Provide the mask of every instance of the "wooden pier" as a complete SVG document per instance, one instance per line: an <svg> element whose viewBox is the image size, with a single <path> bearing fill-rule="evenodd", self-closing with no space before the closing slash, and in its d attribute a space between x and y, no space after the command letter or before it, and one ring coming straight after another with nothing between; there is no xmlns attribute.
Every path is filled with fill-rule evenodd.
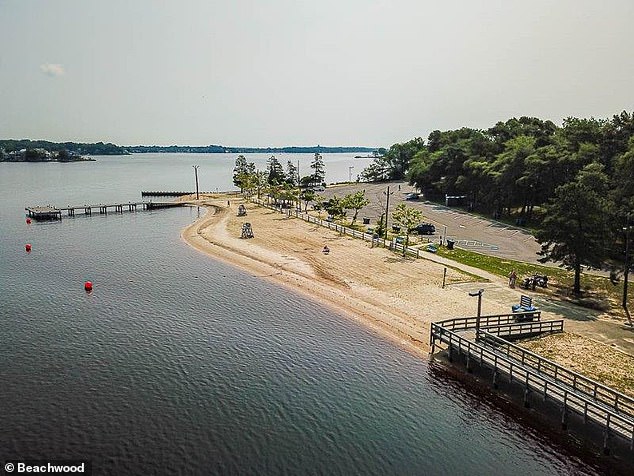
<svg viewBox="0 0 634 476"><path fill-rule="evenodd" d="M42 206L26 207L25 210L28 217L37 220L62 220L63 211L69 217L74 217L78 213L90 216L95 212L106 216L109 212L118 213L122 213L126 210L132 212L138 209L145 210L152 210L156 209L183 206L185 203L177 202L163 202L143 201L141 202L113 203L106 204L86 205L70 206L64 207Z"/></svg>
<svg viewBox="0 0 634 476"><path fill-rule="evenodd" d="M560 408L561 428L566 430L571 412L581 417L585 426L591 421L603 429L603 453L609 453L613 438L619 438L629 445L629 450L634 452L634 399L514 344L510 340L534 335L563 331L563 320L541 321L541 315L538 311L524 314L533 314L533 322L517 322L519 313L443 320L431 324L430 343L432 355L437 347L446 347L448 360L452 362L456 357L465 359L466 370L470 372L475 364L491 371L492 386L497 389L502 377L510 383L519 384L524 390L524 406L529 408L534 394L546 401L554 402Z"/></svg>
<svg viewBox="0 0 634 476"><path fill-rule="evenodd" d="M168 197L175 197L191 195L196 195L196 191L141 191L141 197L149 197L154 196L159 197L163 196ZM213 192L207 191L199 191L198 194L201 195L241 195L241 192L237 191L219 191L217 190Z"/></svg>

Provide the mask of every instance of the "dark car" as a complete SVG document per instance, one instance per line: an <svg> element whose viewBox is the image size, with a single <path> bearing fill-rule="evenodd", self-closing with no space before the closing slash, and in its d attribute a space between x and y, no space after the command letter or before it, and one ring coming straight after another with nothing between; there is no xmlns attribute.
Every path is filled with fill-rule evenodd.
<svg viewBox="0 0 634 476"><path fill-rule="evenodd" d="M422 223L413 228L413 231L415 231L420 235L425 234L430 235L435 233L435 227L433 224L429 223Z"/></svg>

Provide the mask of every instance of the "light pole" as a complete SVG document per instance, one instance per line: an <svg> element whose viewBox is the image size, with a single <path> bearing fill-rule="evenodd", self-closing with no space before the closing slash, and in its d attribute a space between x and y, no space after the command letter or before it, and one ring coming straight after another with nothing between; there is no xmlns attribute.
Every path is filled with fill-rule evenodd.
<svg viewBox="0 0 634 476"><path fill-rule="evenodd" d="M349 183L352 182L352 170L354 167L355 166L350 166L348 167L349 169Z"/></svg>
<svg viewBox="0 0 634 476"><path fill-rule="evenodd" d="M625 234L625 253L624 274L624 278L623 297L622 306L627 309L627 290L628 286L629 264L629 226L624 228Z"/></svg>
<svg viewBox="0 0 634 476"><path fill-rule="evenodd" d="M390 193L390 188L388 185L387 190L387 192L383 192L386 196L386 205L385 222L385 226L384 239L387 240L388 232L388 227L389 207L389 196L395 192Z"/></svg>
<svg viewBox="0 0 634 476"><path fill-rule="evenodd" d="M476 319L476 339L477 339L480 327L481 310L481 306L482 294L484 291L484 289L477 290L479 291L469 293L469 296L473 297L477 296L478 298L477 316Z"/></svg>
<svg viewBox="0 0 634 476"><path fill-rule="evenodd" d="M198 165L193 165L192 167L194 168L195 172L196 191L196 200L199 200L199 194L198 175Z"/></svg>

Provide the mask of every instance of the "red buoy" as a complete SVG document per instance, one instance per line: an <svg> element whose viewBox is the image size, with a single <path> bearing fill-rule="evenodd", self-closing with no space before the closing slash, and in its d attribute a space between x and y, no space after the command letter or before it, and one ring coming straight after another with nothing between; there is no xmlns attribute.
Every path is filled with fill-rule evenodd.
<svg viewBox="0 0 634 476"><path fill-rule="evenodd" d="M90 292L88 291L92 291L93 287L93 283L90 281L86 281L84 285L85 291Z"/></svg>
<svg viewBox="0 0 634 476"><path fill-rule="evenodd" d="M27 224L31 224L31 219L29 218L27 218L26 221Z"/></svg>
<svg viewBox="0 0 634 476"><path fill-rule="evenodd" d="M26 252L31 252L32 246L31 244L26 244L25 247Z"/></svg>

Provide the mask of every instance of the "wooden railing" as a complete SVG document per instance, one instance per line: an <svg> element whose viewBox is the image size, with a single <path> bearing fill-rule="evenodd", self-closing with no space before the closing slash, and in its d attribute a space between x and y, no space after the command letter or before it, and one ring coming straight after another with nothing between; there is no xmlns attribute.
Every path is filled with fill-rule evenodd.
<svg viewBox="0 0 634 476"><path fill-rule="evenodd" d="M541 334L546 333L563 332L564 320L550 320L546 321L534 320L531 322L521 322L497 324L490 326L482 326L480 330L485 331L496 336L505 338L524 337L531 335ZM524 313L516 313L516 315L520 314L533 314L535 311Z"/></svg>
<svg viewBox="0 0 634 476"><path fill-rule="evenodd" d="M558 364L530 351L505 340L495 335L487 329L478 332L478 339L486 344L493 345L499 351L521 363L534 369L541 373L550 377L562 384L567 385L571 388L579 391L619 412L623 412L627 415L634 417L634 399L615 390ZM559 322L563 330L563 321L546 321L540 324L545 324L549 322Z"/></svg>
<svg viewBox="0 0 634 476"><path fill-rule="evenodd" d="M336 231L342 234L367 241L373 241L375 246L382 246L401 253L405 252L406 255L412 256L418 258L426 253L419 248L407 247L402 244L396 242L396 240L387 240L381 237L375 239L373 234L356 230L333 222L309 215L308 213L302 212L296 209L286 209L277 207L259 199L252 198L251 201L265 207L286 213L290 216L294 216L310 223L313 223Z"/></svg>
<svg viewBox="0 0 634 476"><path fill-rule="evenodd" d="M499 372L508 375L509 380L521 383L528 389L535 391L542 395L544 399L550 399L563 405L562 423L566 422L567 412L572 411L582 416L585 421L591 419L606 428L606 443L610 432L628 440L630 444L630 448L634 450L634 415L628 412L624 406L625 400L619 400L619 406L618 410L601 401L597 401L594 395L594 385L590 391L581 388L571 388L568 381L554 376L548 375L505 354L494 347L490 347L483 342L472 341L444 327L438 323L432 323L431 328L433 342L439 341L447 344L450 357L456 351L467 356L467 366L471 360L479 362L481 366L490 367L494 372L494 378Z"/></svg>

